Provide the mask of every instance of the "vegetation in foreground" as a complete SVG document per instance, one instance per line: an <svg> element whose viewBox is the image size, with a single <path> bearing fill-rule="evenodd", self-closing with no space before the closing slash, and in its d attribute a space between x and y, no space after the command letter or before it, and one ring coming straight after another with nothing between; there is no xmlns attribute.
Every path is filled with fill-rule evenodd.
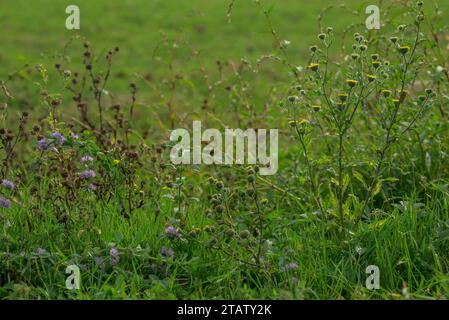
<svg viewBox="0 0 449 320"><path fill-rule="evenodd" d="M400 20L390 16L391 11L382 9L384 25L380 31L367 30L362 22L341 31L325 25L325 9L319 19L320 30L309 48L307 61L298 64L290 52L290 42L278 33L272 18L274 10L262 1L253 4L272 37L273 49L255 60L216 60L214 66L182 70L178 59L195 58L196 51L183 41L164 38L153 54L167 63L167 74L156 82L148 75L137 75L127 91L114 94L108 83L124 77L113 72L123 48L115 47L105 52L95 52L95 46L79 36L73 37L51 67L44 64L28 65L1 81L2 92L0 140L2 149L0 212L0 297L7 299L80 299L202 299L206 298L241 299L445 299L448 295L448 126L448 32L439 9L419 1L400 1L404 8ZM172 144L168 138L172 128L190 128L193 120L201 120L207 128L280 128L280 168L276 176L260 176L256 166L175 166L168 160ZM81 290L67 290L65 268L74 264L81 268ZM365 286L366 266L377 265L380 271L380 290L368 290ZM227 7L230 18L237 3L231 2ZM271 81L260 85L260 76Z"/></svg>

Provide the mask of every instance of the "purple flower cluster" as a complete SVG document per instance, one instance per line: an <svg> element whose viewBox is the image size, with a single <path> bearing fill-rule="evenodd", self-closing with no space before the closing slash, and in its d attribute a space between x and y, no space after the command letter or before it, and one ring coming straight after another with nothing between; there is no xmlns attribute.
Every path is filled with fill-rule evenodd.
<svg viewBox="0 0 449 320"><path fill-rule="evenodd" d="M297 269L298 267L297 263L293 262L292 262L287 265L287 269L292 271Z"/></svg>
<svg viewBox="0 0 449 320"><path fill-rule="evenodd" d="M80 178L82 179L86 179L93 178L97 175L96 174L93 170L89 169L90 170L87 170L80 172Z"/></svg>
<svg viewBox="0 0 449 320"><path fill-rule="evenodd" d="M46 250L42 248L38 247L40 248L37 248L36 253L37 255L41 256L45 254L46 254Z"/></svg>
<svg viewBox="0 0 449 320"><path fill-rule="evenodd" d="M3 179L2 182L2 186L6 187L7 189L14 190L15 188L15 184L12 182L6 179Z"/></svg>
<svg viewBox="0 0 449 320"><path fill-rule="evenodd" d="M172 257L174 256L174 252L172 248L166 248L164 245L161 250L161 254L164 256L168 257Z"/></svg>
<svg viewBox="0 0 449 320"><path fill-rule="evenodd" d="M93 157L89 156L83 156L81 159L81 163L92 163L94 161Z"/></svg>
<svg viewBox="0 0 449 320"><path fill-rule="evenodd" d="M3 197L0 197L0 208L5 208L9 209L11 206L11 204L10 200Z"/></svg>
<svg viewBox="0 0 449 320"><path fill-rule="evenodd" d="M46 150L49 146L46 139L44 138L43 138L39 140L38 143L38 148L42 150Z"/></svg>
<svg viewBox="0 0 449 320"><path fill-rule="evenodd" d="M165 233L166 235L171 238L179 238L180 236L179 230L173 226L168 226L167 228L166 226Z"/></svg>
<svg viewBox="0 0 449 320"><path fill-rule="evenodd" d="M117 248L113 247L110 250L109 255L110 253L110 262L112 266L116 266L119 263L120 259L119 252Z"/></svg>
<svg viewBox="0 0 449 320"><path fill-rule="evenodd" d="M54 132L52 135L53 139L54 137L55 139L58 143L58 144L62 145L65 141L66 140L64 136L60 133L58 132Z"/></svg>

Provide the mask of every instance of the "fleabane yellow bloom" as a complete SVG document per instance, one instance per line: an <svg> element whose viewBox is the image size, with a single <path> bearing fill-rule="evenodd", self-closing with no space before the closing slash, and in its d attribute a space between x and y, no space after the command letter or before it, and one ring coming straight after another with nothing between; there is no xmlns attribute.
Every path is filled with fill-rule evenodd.
<svg viewBox="0 0 449 320"><path fill-rule="evenodd" d="M347 101L348 95L349 94L343 93L339 93L338 96L341 102L343 102Z"/></svg>
<svg viewBox="0 0 449 320"><path fill-rule="evenodd" d="M399 49L400 53L404 55L410 50L410 47L408 46L400 46Z"/></svg>
<svg viewBox="0 0 449 320"><path fill-rule="evenodd" d="M358 81L352 79L348 79L347 81L346 79L347 84L352 88L356 86L358 83Z"/></svg>
<svg viewBox="0 0 449 320"><path fill-rule="evenodd" d="M369 74L367 76L369 82L374 82L372 81L376 80L376 76Z"/></svg>
<svg viewBox="0 0 449 320"><path fill-rule="evenodd" d="M392 93L391 90L385 89L384 88L381 92L384 97L389 97L391 94Z"/></svg>
<svg viewBox="0 0 449 320"><path fill-rule="evenodd" d="M319 68L319 64L316 63L312 63L307 67L313 71L317 71Z"/></svg>

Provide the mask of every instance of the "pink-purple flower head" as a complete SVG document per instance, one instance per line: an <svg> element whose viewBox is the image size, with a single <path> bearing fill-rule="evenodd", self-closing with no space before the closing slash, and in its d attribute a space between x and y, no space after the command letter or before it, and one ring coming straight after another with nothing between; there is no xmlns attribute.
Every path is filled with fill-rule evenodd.
<svg viewBox="0 0 449 320"><path fill-rule="evenodd" d="M83 156L80 161L82 161L80 162L84 164L87 163L92 163L94 161L93 157L89 156Z"/></svg>
<svg viewBox="0 0 449 320"><path fill-rule="evenodd" d="M46 150L49 146L46 139L44 138L43 138L39 140L38 143L38 148L42 150Z"/></svg>
<svg viewBox="0 0 449 320"><path fill-rule="evenodd" d="M4 208L9 209L11 207L11 203L10 200L3 197L0 197L0 208Z"/></svg>
<svg viewBox="0 0 449 320"><path fill-rule="evenodd" d="M174 256L174 252L172 248L166 248L164 245L161 250L161 254L164 256L168 257L172 257Z"/></svg>
<svg viewBox="0 0 449 320"><path fill-rule="evenodd" d="M94 171L90 169L88 170L87 170L80 172L80 175L79 173L81 179L85 179L94 178L96 175L95 171Z"/></svg>
<svg viewBox="0 0 449 320"><path fill-rule="evenodd" d="M119 263L120 259L119 252L117 248L113 247L110 250L109 255L110 253L110 262L112 266L116 266Z"/></svg>
<svg viewBox="0 0 449 320"><path fill-rule="evenodd" d="M13 190L15 189L15 184L12 182L6 179L3 179L2 182L2 186L3 186L8 189Z"/></svg>
<svg viewBox="0 0 449 320"><path fill-rule="evenodd" d="M180 236L179 230L176 227L172 226L168 226L167 228L166 226L165 233L166 235L171 238L179 238Z"/></svg>
<svg viewBox="0 0 449 320"><path fill-rule="evenodd" d="M66 140L64 136L63 134L62 136L62 134L58 132L54 132L52 135L52 137L56 140L58 144L62 145L65 141Z"/></svg>
<svg viewBox="0 0 449 320"><path fill-rule="evenodd" d="M293 262L291 262L287 265L287 269L291 271L293 271L297 269L298 267L297 263Z"/></svg>
<svg viewBox="0 0 449 320"><path fill-rule="evenodd" d="M41 256L47 253L45 249L39 247L38 249L37 247L36 254L40 256Z"/></svg>

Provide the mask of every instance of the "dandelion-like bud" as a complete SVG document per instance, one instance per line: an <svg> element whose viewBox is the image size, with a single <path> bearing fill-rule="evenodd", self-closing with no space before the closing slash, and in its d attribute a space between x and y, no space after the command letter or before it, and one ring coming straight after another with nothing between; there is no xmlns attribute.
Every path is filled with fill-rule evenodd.
<svg viewBox="0 0 449 320"><path fill-rule="evenodd" d="M315 105L314 104L311 108L314 110L312 111L319 112L321 110L321 106Z"/></svg>
<svg viewBox="0 0 449 320"><path fill-rule="evenodd" d="M347 81L346 79L347 84L352 88L356 86L358 83L357 81L352 79L348 79Z"/></svg>
<svg viewBox="0 0 449 320"><path fill-rule="evenodd" d="M308 67L309 69L316 72L316 70L317 72L319 68L319 64L315 63L311 63Z"/></svg>
<svg viewBox="0 0 449 320"><path fill-rule="evenodd" d="M324 33L320 33L318 36L319 39L321 40L325 40L326 36L326 34Z"/></svg>
<svg viewBox="0 0 449 320"><path fill-rule="evenodd" d="M399 51L402 55L406 55L410 49L410 47L408 46L401 46L399 47Z"/></svg>
<svg viewBox="0 0 449 320"><path fill-rule="evenodd" d="M347 101L348 95L349 94L343 93L339 93L338 96L341 102L343 102Z"/></svg>
<svg viewBox="0 0 449 320"><path fill-rule="evenodd" d="M388 97L390 96L392 92L390 91L392 90L390 90L385 89L381 91L382 95L387 98Z"/></svg>

